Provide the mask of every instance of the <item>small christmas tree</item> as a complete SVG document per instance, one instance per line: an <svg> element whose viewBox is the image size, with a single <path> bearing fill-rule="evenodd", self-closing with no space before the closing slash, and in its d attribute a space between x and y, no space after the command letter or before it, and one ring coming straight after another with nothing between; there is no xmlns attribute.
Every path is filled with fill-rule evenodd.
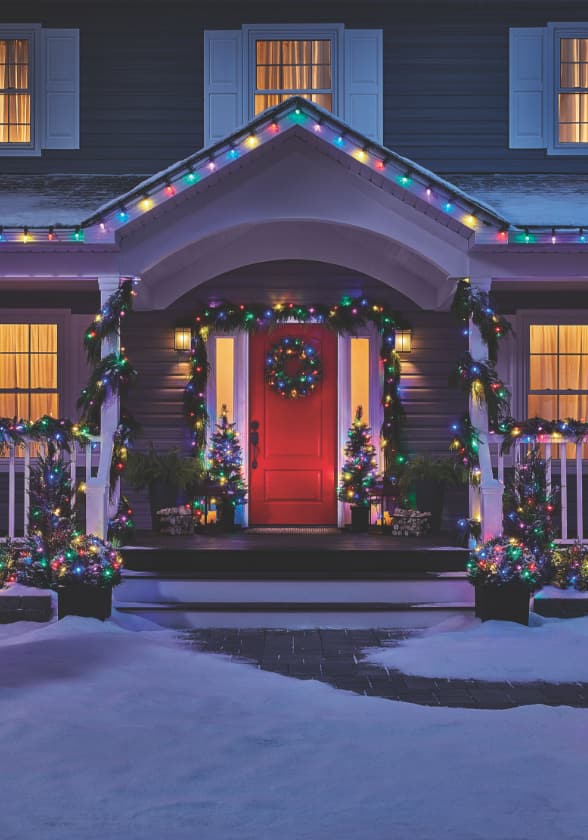
<svg viewBox="0 0 588 840"><path fill-rule="evenodd" d="M375 483L376 477L376 455L375 448L371 442L371 429L362 419L362 407L358 405L354 421L348 432L348 439L344 450L346 459L341 472L338 496L340 500L348 503L353 507L369 507L369 494Z"/></svg>
<svg viewBox="0 0 588 840"><path fill-rule="evenodd" d="M515 538L530 550L539 562L546 562L553 548L554 530L553 517L557 507L558 490L548 489L545 460L540 457L539 447L535 446L530 450L526 462L515 466L514 480L507 486L504 499L504 534Z"/></svg>
<svg viewBox="0 0 588 840"><path fill-rule="evenodd" d="M236 430L236 423L228 421L227 405L223 405L220 420L212 437L212 442L209 456L210 462L209 474L212 481L220 486L221 506L221 516L225 523L232 524L235 506L246 503L247 488L242 473L242 453L239 441L239 434Z"/></svg>
<svg viewBox="0 0 588 840"><path fill-rule="evenodd" d="M31 466L29 482L29 534L39 539L44 557L50 557L62 550L69 540L74 526L72 508L72 485L69 464L65 462L62 452L49 444L47 455L38 457L36 465Z"/></svg>

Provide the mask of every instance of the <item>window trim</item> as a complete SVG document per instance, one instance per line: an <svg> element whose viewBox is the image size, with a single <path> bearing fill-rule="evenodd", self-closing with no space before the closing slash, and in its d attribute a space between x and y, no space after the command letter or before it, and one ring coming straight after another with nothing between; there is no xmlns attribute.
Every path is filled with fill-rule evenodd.
<svg viewBox="0 0 588 840"><path fill-rule="evenodd" d="M0 38L14 39L20 38L29 40L30 45L29 58L29 68L31 99L31 141L27 144L0 144L0 157L29 157L41 155L41 143L42 89L41 80L42 72L41 49L41 24L0 24Z"/></svg>
<svg viewBox="0 0 588 840"><path fill-rule="evenodd" d="M549 23L545 27L548 34L545 45L544 68L545 87L544 108L545 124L547 128L547 154L560 156L567 155L581 156L588 155L588 143L559 143L559 118L557 98L560 90L560 51L559 42L561 38L569 37L574 38L583 37L588 38L588 21L583 22Z"/></svg>
<svg viewBox="0 0 588 840"><path fill-rule="evenodd" d="M245 24L242 26L243 40L243 99L246 123L255 117L256 67L256 56L255 41L260 40L331 40L331 76L333 92L333 115L338 116L342 113L344 100L343 84L344 85L342 52L344 48L344 34L345 28L343 24L258 24L252 25Z"/></svg>

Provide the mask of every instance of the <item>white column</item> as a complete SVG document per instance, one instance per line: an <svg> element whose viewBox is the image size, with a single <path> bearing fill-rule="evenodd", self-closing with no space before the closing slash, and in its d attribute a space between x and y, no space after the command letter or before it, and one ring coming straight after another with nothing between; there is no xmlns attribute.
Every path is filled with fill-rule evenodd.
<svg viewBox="0 0 588 840"><path fill-rule="evenodd" d="M113 437L119 422L119 395L115 394L107 398L101 407L100 454L98 475L86 481L86 531L106 539L109 517L114 514L118 505L119 491L118 483L111 501L109 488L110 470L113 446ZM120 275L103 275L98 277L101 309L120 285ZM117 332L103 340L101 347L101 359L120 350L120 338Z"/></svg>
<svg viewBox="0 0 588 840"><path fill-rule="evenodd" d="M488 441L488 411L485 403L480 404L470 395L469 400L470 420L479 435L478 453L480 466L480 483L478 488L473 488L470 492L470 517L482 519L482 539L486 540L502 534L502 510L504 486L502 482L494 478ZM469 327L469 351L474 361L486 361L488 357L488 349L482 339L479 329L470 320ZM489 292L490 278L485 278L480 280L471 280L472 285Z"/></svg>

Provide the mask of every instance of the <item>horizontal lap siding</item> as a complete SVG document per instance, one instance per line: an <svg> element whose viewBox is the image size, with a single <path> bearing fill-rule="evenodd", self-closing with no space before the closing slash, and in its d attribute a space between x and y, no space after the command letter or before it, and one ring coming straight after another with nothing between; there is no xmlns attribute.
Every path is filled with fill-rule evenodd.
<svg viewBox="0 0 588 840"><path fill-rule="evenodd" d="M107 2L14 4L2 11L2 21L34 22L53 27L79 27L81 32L81 150L44 152L41 158L2 158L4 173L129 173L150 174L196 151L203 142L203 30L238 28L244 23L275 22L340 22L349 27L382 28L384 49L384 133L386 145L439 173L466 172L524 172L567 173L587 169L586 158L547 157L543 150L508 150L508 31L511 26L544 26L548 20L588 21L588 9L581 3L461 2L369 2L341 4L303 2L296 5L257 3L122 2Z"/></svg>

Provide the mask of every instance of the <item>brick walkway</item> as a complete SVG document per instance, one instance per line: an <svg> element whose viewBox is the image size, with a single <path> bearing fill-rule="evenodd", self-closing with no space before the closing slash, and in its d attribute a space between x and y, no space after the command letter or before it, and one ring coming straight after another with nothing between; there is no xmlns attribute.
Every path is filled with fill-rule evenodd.
<svg viewBox="0 0 588 840"><path fill-rule="evenodd" d="M344 690L350 690L360 694L433 706L499 709L531 704L560 705L588 707L588 683L494 682L457 679L436 679L410 676L362 661L362 650L367 647L390 646L411 635L408 631L370 630L312 630L210 629L185 631L181 637L189 644L203 651L224 654L262 669L301 679L317 679Z"/></svg>

